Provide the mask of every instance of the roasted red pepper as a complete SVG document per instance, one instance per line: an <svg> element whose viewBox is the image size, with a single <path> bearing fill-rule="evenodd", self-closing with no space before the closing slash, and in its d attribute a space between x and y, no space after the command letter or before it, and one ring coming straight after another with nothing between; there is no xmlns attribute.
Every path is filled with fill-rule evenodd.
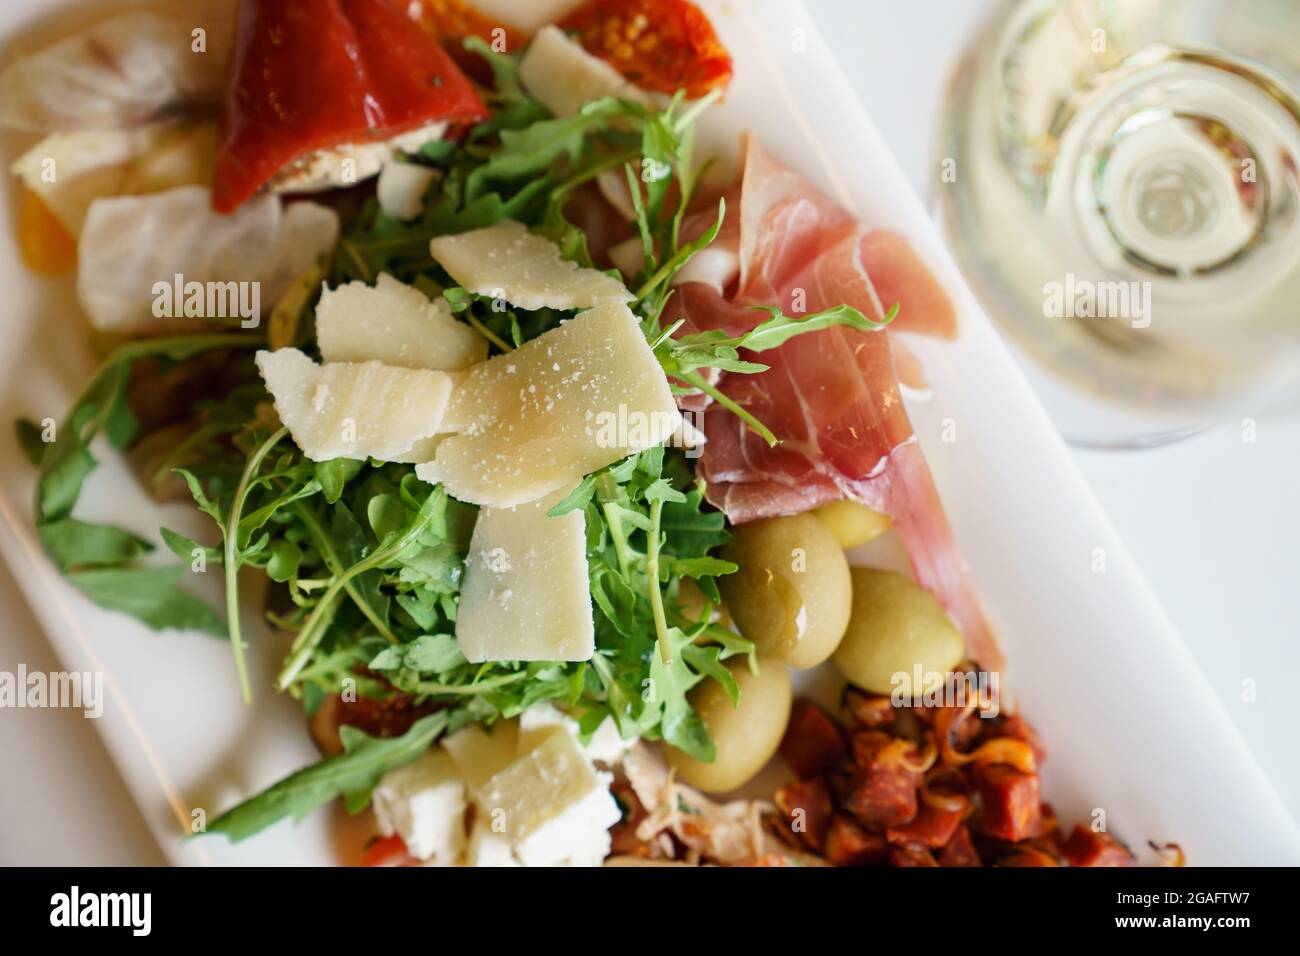
<svg viewBox="0 0 1300 956"><path fill-rule="evenodd" d="M354 143L379 142L435 122L470 122L484 119L488 112L470 84L439 44L407 16L405 0L243 0L239 12L234 62L225 100L213 188L213 208L222 213L235 209L291 162L315 151Z"/></svg>
<svg viewBox="0 0 1300 956"><path fill-rule="evenodd" d="M563 30L577 33L581 43L589 52L609 62L631 82L643 88L669 94L683 88L689 98L698 98L717 88L725 88L732 76L732 61L705 14L695 4L682 0L589 0L560 21L558 25Z"/></svg>

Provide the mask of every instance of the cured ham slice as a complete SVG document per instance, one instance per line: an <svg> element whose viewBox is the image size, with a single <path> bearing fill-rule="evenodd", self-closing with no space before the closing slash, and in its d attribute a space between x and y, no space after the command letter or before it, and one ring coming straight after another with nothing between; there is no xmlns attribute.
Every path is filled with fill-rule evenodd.
<svg viewBox="0 0 1300 956"><path fill-rule="evenodd" d="M710 500L735 523L804 511L847 497L889 516L907 551L917 582L935 594L966 638L967 652L989 670L1001 667L1001 657L950 529L936 489L902 403L889 333L833 328L792 338L777 349L744 357L770 366L762 374L723 374L717 384L721 391L768 426L781 441L773 448L721 405L710 405L705 414L706 443L699 467ZM899 235L868 232L798 175L786 169L750 141L740 200L740 287L729 300L702 282L680 286L665 312L668 322L685 316L690 330L721 329L734 336L765 318L748 306L777 305L790 314L812 313L846 303L871 317L880 317L896 299L900 304L900 324L915 305L910 331L947 336L955 334L955 316L942 290Z"/></svg>

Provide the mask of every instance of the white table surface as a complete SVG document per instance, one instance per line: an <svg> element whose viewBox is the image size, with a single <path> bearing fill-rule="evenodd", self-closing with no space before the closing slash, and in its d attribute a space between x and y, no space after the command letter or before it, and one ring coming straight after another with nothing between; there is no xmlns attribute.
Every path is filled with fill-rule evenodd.
<svg viewBox="0 0 1300 956"><path fill-rule="evenodd" d="M1294 815L1300 818L1300 769L1295 760L1289 678L1300 670L1300 510L1295 497L1300 468L1300 419L1260 422L1254 443L1243 442L1236 428L1217 429L1171 447L1143 452L1074 452L1079 464L1263 768ZM162 864L163 859L89 722L66 710L0 710L0 864ZM806 0L811 13L917 190L929 196L938 161L930 149L948 71L968 32L987 7L987 0ZM53 670L57 663L7 572L0 568L0 670ZM1242 690L1252 681L1253 701Z"/></svg>

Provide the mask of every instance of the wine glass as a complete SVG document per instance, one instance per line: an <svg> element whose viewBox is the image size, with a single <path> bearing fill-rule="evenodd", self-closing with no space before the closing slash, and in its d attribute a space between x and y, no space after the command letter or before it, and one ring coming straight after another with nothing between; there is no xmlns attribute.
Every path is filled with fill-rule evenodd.
<svg viewBox="0 0 1300 956"><path fill-rule="evenodd" d="M1084 446L1130 448L1168 442L1222 420L1256 420L1300 405L1300 4L1297 0L1011 0L997 5L957 69L947 101L940 145L939 219L970 285L1017 352L1066 439Z"/></svg>

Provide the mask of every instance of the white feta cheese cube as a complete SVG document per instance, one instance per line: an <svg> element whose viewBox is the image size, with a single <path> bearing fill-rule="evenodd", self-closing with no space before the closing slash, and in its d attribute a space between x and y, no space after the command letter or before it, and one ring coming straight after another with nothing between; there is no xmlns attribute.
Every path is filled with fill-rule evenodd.
<svg viewBox="0 0 1300 956"><path fill-rule="evenodd" d="M542 702L534 705L519 716L518 754L522 756L540 744L553 728L562 727L575 737L579 737L579 723L549 702ZM608 765L616 765L633 742L623 740L612 717L607 717L593 734L590 741L582 747L590 759Z"/></svg>
<svg viewBox="0 0 1300 956"><path fill-rule="evenodd" d="M586 752L591 759L609 766L617 765L636 740L623 739L613 718L608 716L592 735L585 747Z"/></svg>
<svg viewBox="0 0 1300 956"><path fill-rule="evenodd" d="M620 808L608 790L612 775L597 772L570 733L552 732L534 749L491 778L480 793L479 804L490 820L500 819L513 845L516 858L526 866L558 865L574 858L588 860L601 849L596 834L604 832L621 818Z"/></svg>
<svg viewBox="0 0 1300 956"><path fill-rule="evenodd" d="M513 857L510 840L503 834L493 831L491 821L480 813L475 819L471 828L466 855L466 865L477 867L516 867L520 865Z"/></svg>
<svg viewBox="0 0 1300 956"><path fill-rule="evenodd" d="M372 802L381 833L385 836L400 835L411 855L420 860L450 865L459 859L465 848L465 786L451 758L440 749L434 748L411 763L387 772L373 791Z"/></svg>

